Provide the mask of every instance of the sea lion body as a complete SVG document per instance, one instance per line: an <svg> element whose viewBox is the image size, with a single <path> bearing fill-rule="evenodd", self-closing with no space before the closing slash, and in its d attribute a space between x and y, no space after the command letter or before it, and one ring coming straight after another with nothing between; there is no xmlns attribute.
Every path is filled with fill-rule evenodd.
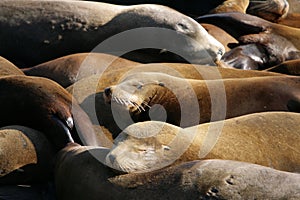
<svg viewBox="0 0 300 200"><path fill-rule="evenodd" d="M55 172L56 192L59 199L88 199L93 200L100 199L140 199L144 200L149 199L206 199L210 198L229 199L236 198L249 199L253 198L264 199L299 198L299 174L284 172L261 166L242 162L222 160L208 160L188 162L156 171L145 173L136 173L120 175L115 174L112 170L101 163L93 155L97 154L102 155L103 149L82 147L78 146L67 146L58 155ZM85 173L82 173L83 169Z"/></svg>
<svg viewBox="0 0 300 200"><path fill-rule="evenodd" d="M79 142L89 142L94 141L91 122L86 114L72 98L71 94L70 94L55 82L45 78L21 76L7 76L0 78L0 108L1 112L0 119L0 127L17 124L29 127L40 131L46 134L47 138L50 140L57 150L63 147L74 139ZM81 138L77 135L80 134Z"/></svg>
<svg viewBox="0 0 300 200"><path fill-rule="evenodd" d="M163 122L151 121L136 123L126 128L114 141L114 146L106 158L106 163L110 166L120 171L131 172L140 172L151 171L171 165L193 160L204 159L217 159L242 161L261 165L285 171L296 172L300 172L299 151L299 145L300 136L297 131L299 127L298 121L300 117L300 113L276 112L266 112L247 115L226 120L222 122L213 122L183 129L179 127L169 124Z"/></svg>
<svg viewBox="0 0 300 200"><path fill-rule="evenodd" d="M295 60L286 61L273 67L267 69L264 71L267 71L279 73L290 75L300 76L300 59L297 59Z"/></svg>
<svg viewBox="0 0 300 200"><path fill-rule="evenodd" d="M0 30L6 30L1 32L0 38L3 42L0 48L0 53L21 67L27 67L35 65L63 56L74 53L85 52L89 52L99 45L96 51L105 52L115 52L127 53L126 48L134 48L127 51L132 51L141 48L155 48L166 49L169 51L179 51L184 58L194 62L211 62L220 59L224 52L224 47L215 39L204 30L195 20L167 7L158 5L145 5L123 6L96 2L80 1L13 1L9 0L0 2ZM156 50L152 57L164 56L159 54L160 50ZM127 30L131 31L115 37L109 38ZM172 55L170 59L178 60L178 56ZM103 44L101 43L108 38L112 39ZM132 45L134 42L143 45L139 46ZM153 36L159 33L159 37ZM172 42L169 41L172 36Z"/></svg>
<svg viewBox="0 0 300 200"><path fill-rule="evenodd" d="M2 127L0 130L0 159L0 167L1 171L0 176L0 184L26 184L35 182L40 181L46 181L50 179L54 162L54 152L52 146L47 139L43 134L35 130L26 127L18 126L9 126L7 127Z"/></svg>
<svg viewBox="0 0 300 200"><path fill-rule="evenodd" d="M257 112L272 111L289 111L288 105L291 101L300 102L300 92L299 77L262 77L235 79L211 80L203 81L199 80L179 78L160 73L138 73L126 77L117 85L107 88L104 92L104 97L108 103L111 103L112 111L121 112L125 117L127 112L134 121L140 121L149 120L149 116L152 120L150 112L158 117L163 114L159 112L165 112L164 116L169 123L183 127L191 126L206 122L221 120L234 117ZM124 121L131 119L124 117ZM162 108L155 106L159 104ZM156 119L160 121L164 119Z"/></svg>
<svg viewBox="0 0 300 200"><path fill-rule="evenodd" d="M112 55L100 53L80 53L76 54L73 54L55 59L26 69L22 69L25 74L31 76L39 76L48 78L58 83L63 87L67 87L77 81L81 80L82 78L90 76L96 74L100 74L104 72L106 68L114 69L118 69L124 67L138 65L139 63L114 56Z"/></svg>
<svg viewBox="0 0 300 200"><path fill-rule="evenodd" d="M24 75L24 73L16 66L12 63L6 59L0 56L0 77L10 75Z"/></svg>

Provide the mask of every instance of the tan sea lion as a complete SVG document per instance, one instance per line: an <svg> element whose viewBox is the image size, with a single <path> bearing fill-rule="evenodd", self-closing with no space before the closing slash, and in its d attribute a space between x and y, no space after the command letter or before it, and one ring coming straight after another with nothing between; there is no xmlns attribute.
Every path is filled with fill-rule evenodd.
<svg viewBox="0 0 300 200"><path fill-rule="evenodd" d="M179 77L186 78L190 78L202 80L211 80L225 78L223 79L232 78L252 77L267 76L277 76L282 74L257 71L248 71L233 69L227 69L212 67L198 65L170 63L158 63L154 64L147 64L134 67L130 66L115 70L110 70L110 68L101 75L96 75L82 79L66 89L76 98L80 105L90 117L92 121L95 125L101 125L101 129L108 135L112 134L113 136L117 136L121 130L116 124L112 114L111 108L105 104L105 101L103 97L103 92L105 88L119 83L125 76L142 72L160 72ZM96 116L92 115L96 111Z"/></svg>
<svg viewBox="0 0 300 200"><path fill-rule="evenodd" d="M273 77L259 77L235 79L211 80L200 80L180 78L161 73L148 73L144 72L127 76L117 85L109 87L104 90L104 97L107 103L111 103L110 107L116 116L121 114L122 118L118 118L119 122L128 125L134 121L154 120L163 121L183 127L192 126L201 123L220 120L257 112L270 111L285 111L292 110L288 106L290 101L300 102L300 77L275 76Z"/></svg>
<svg viewBox="0 0 300 200"><path fill-rule="evenodd" d="M157 199L161 200L170 199L247 199L255 198L260 199L295 199L299 198L299 174L280 171L274 169L253 164L234 161L222 160L206 160L189 162L146 173L138 173L126 174L117 176L111 169L102 164L99 160L107 150L81 146L69 145L62 150L58 155L58 159L56 163L55 178L57 198L65 200L68 199L88 200L109 199L139 199L143 200Z"/></svg>
<svg viewBox="0 0 300 200"><path fill-rule="evenodd" d="M0 130L0 184L20 184L31 183L41 181L46 181L50 179L53 171L52 170L54 162L54 152L51 145L45 136L40 132L26 127L18 126L10 126L6 127L2 127Z"/></svg>
<svg viewBox="0 0 300 200"><path fill-rule="evenodd" d="M273 67L267 69L264 71L267 71L279 73L290 75L295 75L299 76L300 74L300 59L298 59L294 60L286 61Z"/></svg>
<svg viewBox="0 0 300 200"><path fill-rule="evenodd" d="M24 73L16 66L12 63L6 59L0 56L0 77L10 75L24 75Z"/></svg>
<svg viewBox="0 0 300 200"><path fill-rule="evenodd" d="M22 69L25 74L31 76L39 76L48 78L58 83L64 87L68 87L75 82L84 78L95 74L99 74L103 73L106 68L113 69L117 69L129 66L132 66L140 64L133 61L128 60L108 54L98 53L80 53L76 54L73 54L55 59L29 68Z"/></svg>
<svg viewBox="0 0 300 200"><path fill-rule="evenodd" d="M0 108L1 112L0 117L0 127L15 124L26 126L43 132L52 143L57 151L69 142L77 141L78 142L96 145L98 141L94 138L92 125L89 118L67 91L55 82L45 78L22 76L8 76L0 78Z"/></svg>
<svg viewBox="0 0 300 200"><path fill-rule="evenodd" d="M278 112L265 112L246 115L226 120L222 122L213 122L183 129L179 127L169 124L163 122L151 121L136 123L126 128L114 141L114 146L106 158L106 164L120 171L129 172L137 172L150 171L170 165L198 159L213 159L234 160L248 162L262 165L285 171L296 172L300 171L299 149L300 135L297 131L300 127L299 123L300 113Z"/></svg>
<svg viewBox="0 0 300 200"><path fill-rule="evenodd" d="M113 52L118 55L139 49L146 48L152 49L146 55L156 58L161 61L166 60L180 61L184 59L189 62L205 64L212 63L216 60L220 59L224 52L224 47L193 19L165 6L157 5L145 5L123 6L96 2L82 1L25 1L5 0L0 2L0 29L6 31L1 31L0 38L2 42L0 49L1 54L21 67L28 67L48 61L52 59L74 53L95 51L94 52ZM173 54L161 54L161 50L175 53ZM144 60L144 62L149 62L149 60Z"/></svg>

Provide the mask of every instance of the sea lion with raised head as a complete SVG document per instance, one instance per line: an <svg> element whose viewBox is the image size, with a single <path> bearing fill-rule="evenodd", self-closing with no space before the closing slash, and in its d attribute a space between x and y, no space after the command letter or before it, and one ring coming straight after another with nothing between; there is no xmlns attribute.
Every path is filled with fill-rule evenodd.
<svg viewBox="0 0 300 200"><path fill-rule="evenodd" d="M0 49L1 54L21 67L29 67L56 58L74 53L89 52L93 50L97 45L95 52L114 52L121 55L130 51L145 48L149 48L154 51L152 57L176 61L183 61L182 57L190 62L205 64L212 63L216 60L220 59L224 52L224 47L217 40L207 33L203 27L191 18L165 6L157 5L144 5L122 6L104 3L84 1L27 1L5 0L0 2L0 30L1 28L0 39L2 42ZM176 53L172 55L161 53L162 50ZM149 62L149 60L144 60L144 62ZM180 55L174 55L180 53Z"/></svg>
<svg viewBox="0 0 300 200"><path fill-rule="evenodd" d="M289 111L288 105L290 101L300 102L300 77L292 77L284 76L245 78L238 79L200 80L180 78L161 73L148 73L144 72L127 76L117 85L109 87L104 90L104 97L113 111L123 116L120 120L128 125L128 121L142 121L151 119L153 120L166 121L172 124L184 127L191 126L206 122L222 120L226 118L230 118L256 112L271 111Z"/></svg>
<svg viewBox="0 0 300 200"><path fill-rule="evenodd" d="M240 199L249 199L253 198L262 199L285 199L299 198L299 187L300 175L296 173L285 172L262 166L248 163L224 160L206 160L189 162L146 173L137 173L118 175L113 171L99 161L106 153L107 150L93 147L79 146L74 144L66 147L59 152L56 164L55 176L56 194L59 199L98 200L99 198L104 199L139 199L144 200L157 199L161 200L170 199Z"/></svg>
<svg viewBox="0 0 300 200"><path fill-rule="evenodd" d="M300 113L282 112L265 112L246 115L226 120L222 122L212 122L184 129L167 123L155 121L151 121L136 123L126 128L114 141L114 146L106 158L106 164L111 167L123 172L136 172L151 171L171 165L193 160L204 159L214 159L235 160L258 164L289 172L300 172L299 149L300 135L297 130L299 130L300 126L298 122L300 118Z"/></svg>
<svg viewBox="0 0 300 200"><path fill-rule="evenodd" d="M0 184L26 184L35 182L46 181L50 179L53 172L54 160L55 155L52 146L47 139L44 134L36 130L25 127L19 126L8 126L0 128ZM1 197L1 191L0 194Z"/></svg>
<svg viewBox="0 0 300 200"><path fill-rule="evenodd" d="M67 91L55 82L45 78L22 76L8 76L0 78L0 108L1 112L0 117L0 127L14 124L26 126L43 132L52 143L57 150L65 146L69 142L77 141L77 142L95 145L97 144L97 140L95 140L93 133L92 125L89 118Z"/></svg>

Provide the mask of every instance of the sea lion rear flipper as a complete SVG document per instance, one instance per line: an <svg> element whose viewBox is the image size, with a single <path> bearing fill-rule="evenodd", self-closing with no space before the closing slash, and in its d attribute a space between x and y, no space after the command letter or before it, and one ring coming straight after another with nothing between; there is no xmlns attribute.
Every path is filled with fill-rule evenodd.
<svg viewBox="0 0 300 200"><path fill-rule="evenodd" d="M238 12L232 12L228 13L224 13L212 14L201 16L195 19L200 23L207 23L215 25L221 28L237 39L244 35L252 34L256 34L265 31L269 27L271 23L265 20L258 17Z"/></svg>

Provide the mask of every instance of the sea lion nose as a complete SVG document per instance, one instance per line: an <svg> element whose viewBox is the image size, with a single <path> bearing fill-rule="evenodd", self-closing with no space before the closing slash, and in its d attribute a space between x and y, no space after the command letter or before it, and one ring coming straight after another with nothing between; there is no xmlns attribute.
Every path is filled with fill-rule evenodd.
<svg viewBox="0 0 300 200"><path fill-rule="evenodd" d="M104 89L104 93L108 98L111 94L111 88L109 87Z"/></svg>

